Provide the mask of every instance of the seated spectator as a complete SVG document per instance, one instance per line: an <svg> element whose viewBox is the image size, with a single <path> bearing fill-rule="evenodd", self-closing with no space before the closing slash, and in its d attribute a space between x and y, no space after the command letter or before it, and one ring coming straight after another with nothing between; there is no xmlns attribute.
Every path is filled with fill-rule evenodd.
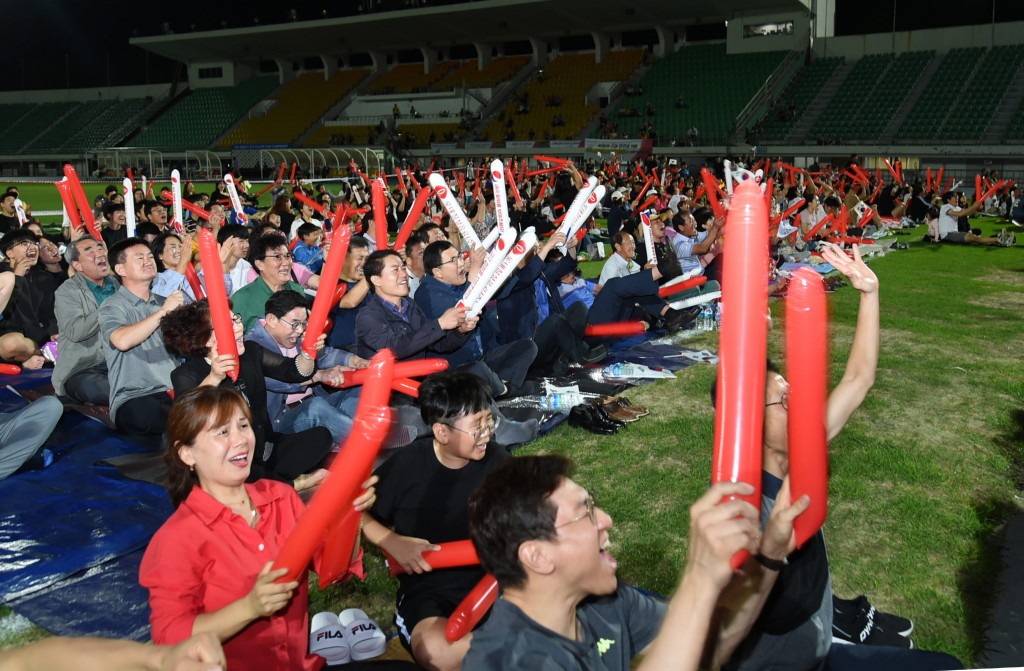
<svg viewBox="0 0 1024 671"><path fill-rule="evenodd" d="M276 431L283 433L293 433L317 426L324 426L330 430L335 443L350 434L359 395L359 388L331 390L315 395L313 386L322 383L337 387L342 383L345 371L367 367L367 360L339 349L325 348L318 353L315 372L309 384L283 382L270 377L266 378L268 413ZM295 357L309 321L309 300L292 291L284 290L275 293L267 300L265 319L259 321L246 335L246 340L287 357Z"/></svg>
<svg viewBox="0 0 1024 671"><path fill-rule="evenodd" d="M319 668L323 661L307 654L309 639L307 571L301 566L298 581L277 583L288 571L287 567L272 572L270 557L277 557L307 507L292 488L266 479L249 484L251 466L261 450L254 433L252 413L244 397L232 390L203 386L179 397L169 419L165 460L168 466L167 486L176 510L151 540L140 565L139 582L148 590L154 643L161 645L174 644L196 634L211 632L223 642L228 668L282 671ZM361 512L374 503L373 480L352 504ZM363 576L360 545L357 539L349 572ZM319 565L320 552L313 563Z"/></svg>
<svg viewBox="0 0 1024 671"><path fill-rule="evenodd" d="M964 208L958 207L956 203L958 197L955 192L949 191L942 195L944 203L939 210L938 223L938 233L940 241L945 242L1010 247L1016 244L1015 234L1008 234L1004 228L999 236L982 237L977 229L959 232L957 218L971 216L982 207L983 202L979 201L968 207Z"/></svg>
<svg viewBox="0 0 1024 671"><path fill-rule="evenodd" d="M721 238L722 231L718 222L711 217L709 212L701 213L706 222L705 229L698 231L697 218L686 208L682 208L673 221L677 234L674 241L674 251L680 263L682 274L694 276L701 275L705 273L704 262L705 257L715 249L716 242ZM709 279L708 283L701 287L702 292L720 291L720 284L713 279Z"/></svg>
<svg viewBox="0 0 1024 671"><path fill-rule="evenodd" d="M684 327L695 319L698 311L676 310L658 295L658 284L661 274L656 264L649 264L643 269L633 260L636 252L636 242L632 235L623 230L612 237L614 252L605 263L598 281L599 288L595 293L601 300L595 299L588 316L588 322L592 324L608 323L641 318L653 327L674 330Z"/></svg>
<svg viewBox="0 0 1024 671"><path fill-rule="evenodd" d="M160 202L155 200L147 200L144 205L144 211L146 220L156 226L158 231L162 233L169 231L168 220L168 214L166 206Z"/></svg>
<svg viewBox="0 0 1024 671"><path fill-rule="evenodd" d="M485 574L478 566L431 570L421 553L438 549L437 543L466 540L469 536L468 511L469 496L495 467L509 458L507 451L492 442L495 425L490 396L482 380L471 374L447 371L424 378L419 397L422 419L432 432L398 451L375 471L381 485L374 506L362 517L365 538L389 554L406 571L399 576L396 617L402 642L421 666L431 669L458 669L472 639L472 634L451 644L444 638L448 617Z"/></svg>
<svg viewBox="0 0 1024 671"><path fill-rule="evenodd" d="M39 258L39 242L37 236L29 229L17 229L6 234L0 241L0 249L6 260L0 264L0 272L13 272L16 279L14 293L6 305L0 327L0 358L17 363L28 369L39 369L45 361L38 351L41 345L57 338L58 328L54 310L54 294L57 286L52 277L38 266Z"/></svg>
<svg viewBox="0 0 1024 671"><path fill-rule="evenodd" d="M313 224L303 223L297 228L297 235L299 239L293 250L295 261L305 266L314 274L318 274L324 265L324 252L321 246L321 242L323 238L323 230Z"/></svg>
<svg viewBox="0 0 1024 671"><path fill-rule="evenodd" d="M130 434L153 435L163 433L170 408L171 372L178 363L165 347L159 327L164 316L184 303L184 294L179 290L172 291L166 299L151 292L150 287L157 274L155 259L148 245L140 238L128 238L110 249L109 257L121 286L115 294L103 301L99 309L99 322L102 333L102 344L110 381L110 416L119 431Z"/></svg>
<svg viewBox="0 0 1024 671"><path fill-rule="evenodd" d="M0 235L5 235L10 232L21 228L21 223L16 212L15 202L18 198L17 192L7 191L0 198Z"/></svg>
<svg viewBox="0 0 1024 671"><path fill-rule="evenodd" d="M428 319L441 317L446 311L455 307L462 299L467 287L468 268L463 256L447 240L429 244L424 253L424 267L426 272L415 301ZM529 339L518 339L485 351L479 331L474 329L460 348L444 356L454 368L473 363L484 364L512 391L522 388L528 371L537 356L537 345Z"/></svg>
<svg viewBox="0 0 1024 671"><path fill-rule="evenodd" d="M187 302L195 301L196 297L186 277L186 272L191 259L192 238L186 234L182 236L175 232L166 232L157 237L151 247L157 266L158 274L151 287L151 291L155 294L166 298L172 291L179 290L185 294Z"/></svg>
<svg viewBox="0 0 1024 671"><path fill-rule="evenodd" d="M266 301L274 292L287 288L305 297L305 290L292 278L292 255L289 251L287 242L283 235L271 233L260 237L255 242L251 242L251 263L259 274L255 280L232 294L235 312L242 316L245 331L251 329L259 318L264 315Z"/></svg>
<svg viewBox="0 0 1024 671"><path fill-rule="evenodd" d="M424 267L423 258L424 251L428 243L426 235L418 231L414 231L410 236L404 249L406 273L409 279L410 297L415 298L415 294L426 272Z"/></svg>
<svg viewBox="0 0 1024 671"><path fill-rule="evenodd" d="M299 227L304 224L311 224L322 230L324 223L320 220L313 217L314 210L308 203L302 202L299 207L300 212L299 216L294 218L289 229L289 240L294 240L297 236Z"/></svg>
<svg viewBox="0 0 1024 671"><path fill-rule="evenodd" d="M37 232L37 236L39 239L39 263L37 267L46 273L51 279L55 288L63 284L68 278L68 265L62 256L58 247L54 242ZM39 227L35 223L30 226Z"/></svg>
<svg viewBox="0 0 1024 671"><path fill-rule="evenodd" d="M104 209L104 214L107 224L100 233L108 249L118 242L127 238L127 231L125 207L123 203L108 203Z"/></svg>
<svg viewBox="0 0 1024 671"><path fill-rule="evenodd" d="M650 218L651 233L656 259L647 259L646 243L637 245L637 262L642 266L646 266L653 261L658 268L662 277L658 280L659 286L681 275L682 271L679 260L666 234L666 221L672 214L667 208L662 212Z"/></svg>
<svg viewBox="0 0 1024 671"><path fill-rule="evenodd" d="M221 227L217 234L217 238L222 266L226 279L226 284L229 294L234 293L251 282L255 273L252 266L247 259L250 249L250 228L237 224L228 224Z"/></svg>
<svg viewBox="0 0 1024 671"><path fill-rule="evenodd" d="M330 347L350 349L356 342L355 325L358 312L369 300L370 296L367 282L364 275L364 267L369 254L369 244L364 238L358 236L351 238L348 252L343 263L339 281L344 283L349 287L338 305L329 314L334 323L327 341Z"/></svg>
<svg viewBox="0 0 1024 671"><path fill-rule="evenodd" d="M776 574L749 558L744 568L743 587L718 614L720 596L734 582L731 559L738 550L776 559L784 558L795 544L792 520L809 505L805 498L773 516L762 538L758 531L756 509L744 500L728 497L754 491L747 483L717 483L690 508L689 556L671 605L616 580L617 562L609 552L612 518L594 502L594 496L571 479L571 464L562 456L550 455L512 458L490 473L470 500L470 533L484 569L495 577L503 593L484 624L474 634L463 665L468 669L629 669L634 656L645 655L638 669L709 669L728 656L758 615L762 594L774 584Z"/></svg>
<svg viewBox="0 0 1024 671"><path fill-rule="evenodd" d="M55 310L60 336L58 343L58 355L51 380L56 393L79 403L106 405L110 402L109 373L104 355L99 317L99 307L119 290L119 281L109 274L109 263L105 246L90 236L82 236L71 242L65 254L67 261L76 273L55 292Z"/></svg>
<svg viewBox="0 0 1024 671"><path fill-rule="evenodd" d="M185 358L185 362L171 372L176 398L199 386L234 389L243 395L252 411L252 426L259 449L256 453L249 479L269 478L291 482L300 490L315 486L327 475L323 462L331 451L333 444L329 430L321 427L287 435L274 432L267 410L267 393L265 377L272 377L288 383L302 383L311 379L315 371L315 362L303 352L289 358L261 347L246 348L242 336L241 323L238 315L234 315L235 338L239 356L237 379L233 381L228 375L236 366L233 356L219 352L207 301L202 300L184 306L168 314L161 327L167 346Z"/></svg>

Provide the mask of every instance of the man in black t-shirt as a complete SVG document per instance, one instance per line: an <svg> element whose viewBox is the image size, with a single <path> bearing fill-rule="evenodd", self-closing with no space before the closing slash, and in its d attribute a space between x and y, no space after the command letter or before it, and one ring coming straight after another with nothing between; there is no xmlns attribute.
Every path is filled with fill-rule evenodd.
<svg viewBox="0 0 1024 671"><path fill-rule="evenodd" d="M18 218L15 206L15 201L18 195L14 192L8 190L0 199L0 235L5 234L16 229L20 228L20 222Z"/></svg>
<svg viewBox="0 0 1024 671"><path fill-rule="evenodd" d="M508 453L492 440L495 424L488 389L480 378L470 373L447 371L427 377L418 390L422 419L432 432L400 450L378 468L377 500L372 509L363 515L363 537L382 548L406 572L399 576L396 620L402 641L422 667L434 669L458 669L471 641L472 635L450 644L444 636L449 615L485 575L479 566L432 570L423 553L439 549L436 544L469 539L468 504L470 494L483 482L485 475L508 458Z"/></svg>

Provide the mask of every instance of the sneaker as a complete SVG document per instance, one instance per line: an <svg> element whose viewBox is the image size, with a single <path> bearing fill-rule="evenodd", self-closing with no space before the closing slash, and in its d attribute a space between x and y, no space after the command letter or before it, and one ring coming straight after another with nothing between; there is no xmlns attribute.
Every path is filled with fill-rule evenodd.
<svg viewBox="0 0 1024 671"><path fill-rule="evenodd" d="M1016 237L1014 233L1010 233L1008 236L1007 243L1005 246L1010 247L1015 247L1017 243Z"/></svg>
<svg viewBox="0 0 1024 671"><path fill-rule="evenodd" d="M1000 246L1008 246L1007 243L1008 239L1007 232L1004 227L997 236L998 242Z"/></svg>
<svg viewBox="0 0 1024 671"><path fill-rule="evenodd" d="M873 621L878 629L893 633L903 637L909 637L915 628L912 620L896 615L879 611L871 604L865 595L860 595L856 599L848 600L833 596L833 634L835 638L837 622L843 630L852 628L857 620L863 618Z"/></svg>

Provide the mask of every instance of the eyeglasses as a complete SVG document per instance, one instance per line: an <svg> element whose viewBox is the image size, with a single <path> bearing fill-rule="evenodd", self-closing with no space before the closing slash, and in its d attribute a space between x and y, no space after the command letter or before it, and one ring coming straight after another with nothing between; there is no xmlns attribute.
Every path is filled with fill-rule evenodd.
<svg viewBox="0 0 1024 671"><path fill-rule="evenodd" d="M233 314L232 315L232 321L237 324L241 324L243 323L243 319L242 315L235 313Z"/></svg>
<svg viewBox="0 0 1024 671"><path fill-rule="evenodd" d="M291 331L304 331L308 325L308 321L301 322L297 321L293 322L279 317L279 321L283 323L289 327Z"/></svg>
<svg viewBox="0 0 1024 671"><path fill-rule="evenodd" d="M496 420L492 416L485 424L475 431L470 432L455 426L454 424L447 424L448 427L455 430L470 436L475 443L480 441L482 437L486 435L489 436L493 434L496 428L497 424Z"/></svg>
<svg viewBox="0 0 1024 671"><path fill-rule="evenodd" d="M25 239L19 242L14 243L11 247L27 247L32 246L39 247L41 243L34 241Z"/></svg>
<svg viewBox="0 0 1024 671"><path fill-rule="evenodd" d="M589 518L593 525L597 528L596 509L596 505L593 496L588 496L584 504L585 506L585 512L572 520L554 526L555 530L556 529L573 524L585 518Z"/></svg>
<svg viewBox="0 0 1024 671"><path fill-rule="evenodd" d="M295 257L290 253L282 253L284 254L269 255L265 255L263 259L275 259L279 262L290 261Z"/></svg>
<svg viewBox="0 0 1024 671"><path fill-rule="evenodd" d="M765 407L770 407L776 405L782 405L783 409L788 410L788 390L782 394L782 395L778 401L766 404Z"/></svg>
<svg viewBox="0 0 1024 671"><path fill-rule="evenodd" d="M445 265L451 263L460 261L462 259L461 255L458 255L446 261L441 262L439 265Z"/></svg>

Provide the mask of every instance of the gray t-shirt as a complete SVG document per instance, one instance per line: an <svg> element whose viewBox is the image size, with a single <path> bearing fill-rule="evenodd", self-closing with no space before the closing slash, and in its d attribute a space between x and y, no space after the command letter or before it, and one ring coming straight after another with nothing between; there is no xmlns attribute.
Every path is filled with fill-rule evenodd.
<svg viewBox="0 0 1024 671"><path fill-rule="evenodd" d="M499 600L494 606L488 620L473 636L470 649L462 664L463 671L494 670L552 671L557 670L587 670L628 671L633 657L653 641L665 616L667 605L641 593L635 588L619 583L617 590L613 595L587 600L576 609L583 640L578 641L567 639L539 625L515 606L504 600Z"/></svg>
<svg viewBox="0 0 1024 671"><path fill-rule="evenodd" d="M110 394L110 417L115 420L118 408L127 401L165 391L171 388L171 374L178 362L166 348L159 327L149 338L130 350L123 352L112 346L110 340L112 333L118 328L138 323L161 309L165 299L152 293L149 300L142 300L123 286L99 308L99 319L102 331L102 345L109 372Z"/></svg>

